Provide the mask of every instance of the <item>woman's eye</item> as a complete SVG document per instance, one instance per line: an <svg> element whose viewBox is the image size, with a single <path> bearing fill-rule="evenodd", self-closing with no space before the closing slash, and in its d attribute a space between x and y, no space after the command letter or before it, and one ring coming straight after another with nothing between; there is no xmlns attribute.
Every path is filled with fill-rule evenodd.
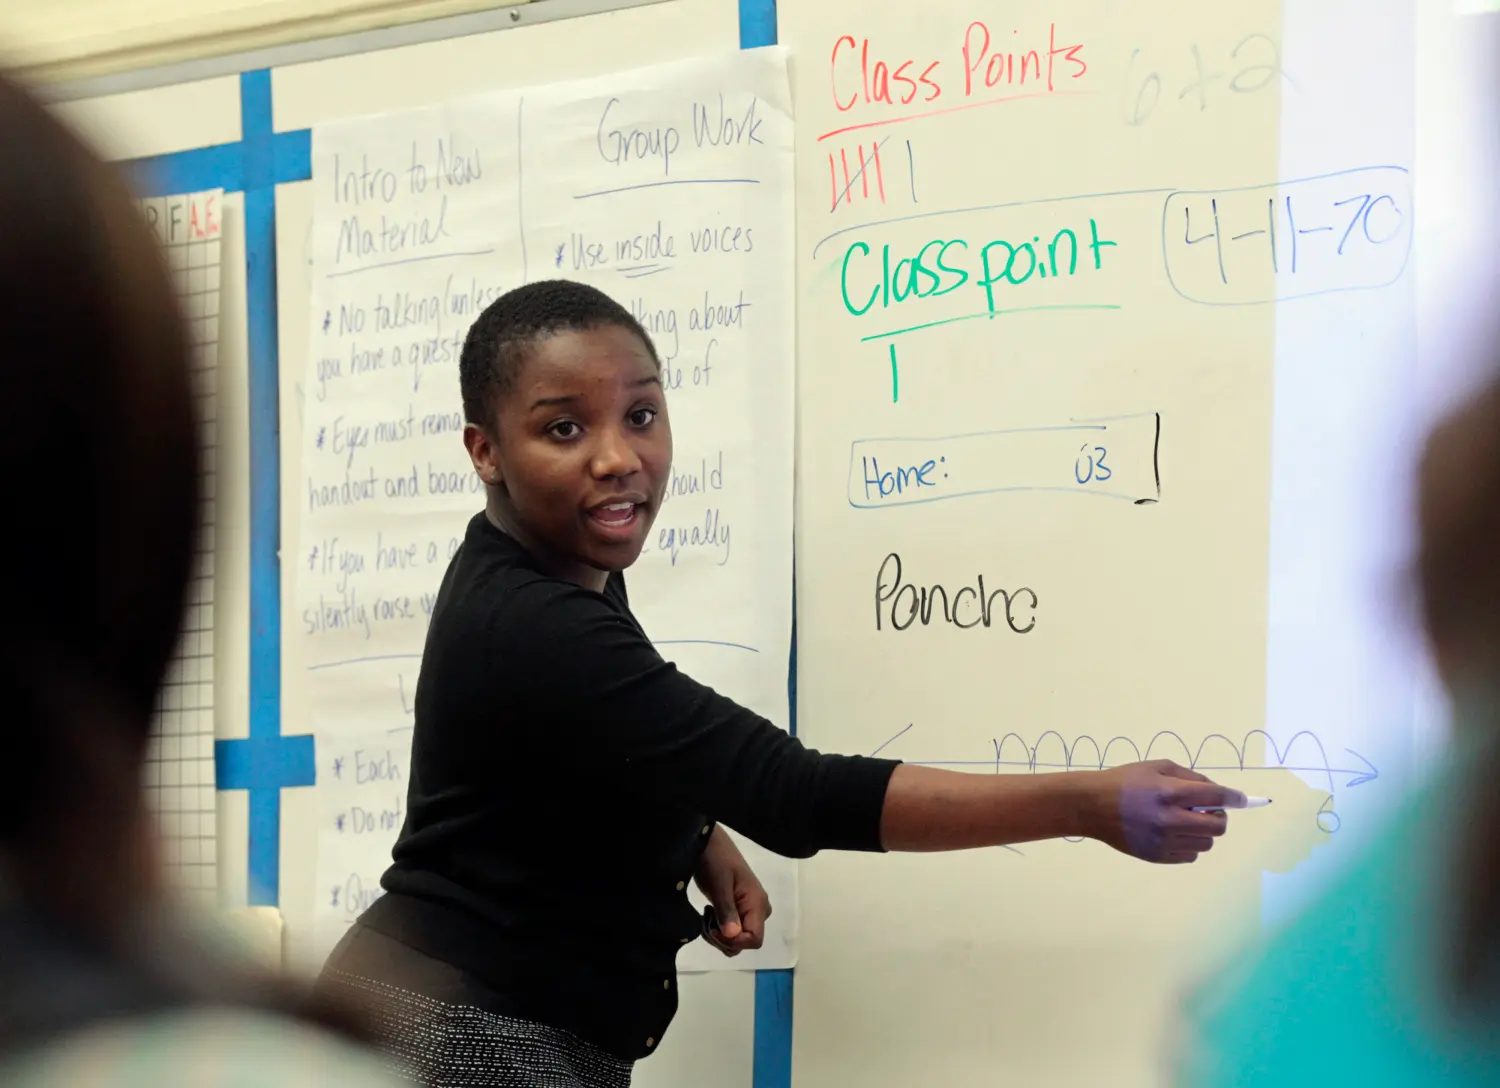
<svg viewBox="0 0 1500 1088"><path fill-rule="evenodd" d="M577 436L580 429L574 421L557 421L548 428L548 432L555 437L562 439L570 439Z"/></svg>
<svg viewBox="0 0 1500 1088"><path fill-rule="evenodd" d="M636 409L631 413L629 418L631 423L635 426L640 427L644 427L650 424L657 416L657 409L653 407L642 407Z"/></svg>

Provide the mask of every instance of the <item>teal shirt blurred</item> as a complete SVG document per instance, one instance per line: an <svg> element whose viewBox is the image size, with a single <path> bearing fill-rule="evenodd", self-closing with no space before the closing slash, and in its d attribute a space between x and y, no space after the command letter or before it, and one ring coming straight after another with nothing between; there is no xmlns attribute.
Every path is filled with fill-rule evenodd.
<svg viewBox="0 0 1500 1088"><path fill-rule="evenodd" d="M1309 909L1189 1000L1184 1007L1185 1031L1175 1079L1180 1088L1342 1088L1500 1086L1500 998L1460 1016L1449 996L1454 881L1449 869L1461 822L1464 787L1457 768L1469 762L1458 756L1402 805L1379 838Z"/></svg>

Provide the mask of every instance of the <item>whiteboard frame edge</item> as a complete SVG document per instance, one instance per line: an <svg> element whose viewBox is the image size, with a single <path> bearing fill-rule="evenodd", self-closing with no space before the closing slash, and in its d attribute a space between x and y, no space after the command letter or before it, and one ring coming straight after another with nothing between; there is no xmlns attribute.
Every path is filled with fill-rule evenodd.
<svg viewBox="0 0 1500 1088"><path fill-rule="evenodd" d="M668 0L521 0L490 10L344 34L78 80L33 87L33 93L51 105L239 75L247 71L280 68L511 29L671 2Z"/></svg>

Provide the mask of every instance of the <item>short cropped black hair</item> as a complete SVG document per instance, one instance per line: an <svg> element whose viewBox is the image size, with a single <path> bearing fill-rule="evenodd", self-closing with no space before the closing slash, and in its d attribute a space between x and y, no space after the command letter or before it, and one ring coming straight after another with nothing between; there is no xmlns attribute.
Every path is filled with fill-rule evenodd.
<svg viewBox="0 0 1500 1088"><path fill-rule="evenodd" d="M575 281L556 279L530 283L514 289L494 300L480 315L467 334L459 362L460 386L466 421L483 427L491 423L497 399L512 388L530 350L543 337L563 331L584 331L615 325L639 336L659 368L660 362L653 342L638 320L624 307L597 288Z"/></svg>

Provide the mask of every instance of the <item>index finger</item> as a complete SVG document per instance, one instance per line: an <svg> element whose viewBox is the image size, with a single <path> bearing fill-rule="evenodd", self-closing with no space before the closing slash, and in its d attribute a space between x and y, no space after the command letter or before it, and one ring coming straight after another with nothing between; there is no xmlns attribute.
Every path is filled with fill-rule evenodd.
<svg viewBox="0 0 1500 1088"><path fill-rule="evenodd" d="M1161 769L1161 773L1169 777L1177 778L1190 781L1207 783L1211 781L1207 776L1169 760L1163 760L1164 765Z"/></svg>

